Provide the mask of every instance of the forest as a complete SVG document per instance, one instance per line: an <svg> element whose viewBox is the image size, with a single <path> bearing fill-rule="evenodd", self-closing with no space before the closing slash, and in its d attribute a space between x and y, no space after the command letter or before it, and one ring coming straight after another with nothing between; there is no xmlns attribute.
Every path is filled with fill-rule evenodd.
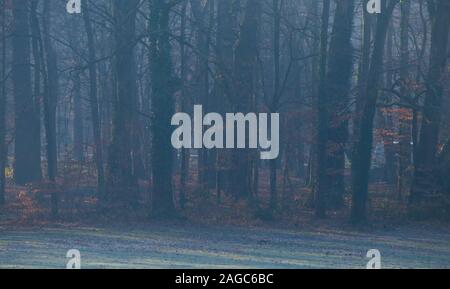
<svg viewBox="0 0 450 289"><path fill-rule="evenodd" d="M325 258L326 246L337 246L341 233L348 246L328 254L338 258L334 261L309 264L313 267L355 267L355 257L346 264L339 263L340 250L356 250L361 257L370 249L372 236L390 236L376 245L389 251L390 243L402 250L401 240L409 239L413 248L424 246L432 251L430 259L409 260L408 254L393 258L391 266L450 267L450 81L447 61L450 54L450 0L57 0L0 0L0 267L34 267L35 263L21 263L17 255L36 249L20 242L24 237L51 247L54 239L80 240L87 252L107 238L126 247L127 239L115 239L136 229L144 240L153 229L162 241L154 247L178 246L192 251L176 237L196 235L196 240L223 246L223 241L242 253L238 238L251 238L253 229L257 245L279 250L273 240L280 238L288 244L271 256L287 267L303 267L297 259L308 258L309 247L293 260L283 257L299 247L290 243L289 232L311 234L313 239L325 234L317 254ZM229 257L188 257L161 263L134 264L143 267L199 266L231 266L270 267L281 263L257 258L271 251L260 248L253 262L235 261L227 247L212 247ZM113 267L133 266L126 249L118 259ZM105 229L104 236L92 236L85 228ZM355 248L350 243L354 232L362 232ZM36 266L50 267L61 265L50 259ZM130 246L142 246L130 239Z"/></svg>

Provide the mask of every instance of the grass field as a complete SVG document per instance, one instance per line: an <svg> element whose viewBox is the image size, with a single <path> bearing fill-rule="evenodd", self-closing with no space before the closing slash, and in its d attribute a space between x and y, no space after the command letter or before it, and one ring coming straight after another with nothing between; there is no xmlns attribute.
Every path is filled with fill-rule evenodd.
<svg viewBox="0 0 450 289"><path fill-rule="evenodd" d="M419 227L410 227L365 233L322 229L318 230L297 231L272 229L261 229L238 227L218 227L188 224L156 224L124 229L118 227L51 227L20 229L0 228L0 268L64 268L67 261L66 252L70 249L78 249L81 253L82 268L365 268L367 261L366 254L369 249L378 249L381 253L382 268L450 268L450 230Z"/></svg>

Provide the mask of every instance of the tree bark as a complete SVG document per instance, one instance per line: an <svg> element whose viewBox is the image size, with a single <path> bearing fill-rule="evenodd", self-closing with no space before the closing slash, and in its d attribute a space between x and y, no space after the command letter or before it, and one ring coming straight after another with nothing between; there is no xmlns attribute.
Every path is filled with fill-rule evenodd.
<svg viewBox="0 0 450 289"><path fill-rule="evenodd" d="M26 0L12 0L13 21L12 44L12 53L13 57L12 66L12 77L15 106L15 131L14 135L15 145L14 174L15 182L20 185L41 180L40 154L39 147L37 143L38 135L38 128L39 114L35 108L32 91L30 48L30 27L29 23L30 7L30 1Z"/></svg>
<svg viewBox="0 0 450 289"><path fill-rule="evenodd" d="M359 66L358 77L358 93L356 101L355 114L353 121L354 130L353 131L353 139L358 138L358 131L362 110L363 105L366 98L366 94L367 86L368 76L370 65L370 58L372 49L372 34L375 34L372 30L373 22L373 15L369 14L367 10L363 8L363 35L361 51L361 58ZM363 7L366 7L369 0L364 0Z"/></svg>
<svg viewBox="0 0 450 289"><path fill-rule="evenodd" d="M262 8L262 1L258 0L248 0L245 7L244 18L241 28L240 35L235 52L234 71L234 89L233 106L234 110L245 114L249 112L252 107L252 99L255 89L254 76L255 66L257 62L258 38L258 32L260 24L260 15ZM249 198L251 195L251 155L248 149L235 149L232 154L232 175L231 179L232 183L232 194L237 198Z"/></svg>
<svg viewBox="0 0 450 289"><path fill-rule="evenodd" d="M394 124L393 113L389 110L380 110L379 114L381 121L381 129L383 130L383 134L382 138L384 150L384 175L383 177L387 184L392 185L397 182L397 172L395 155L396 155L394 140ZM394 78L394 62L393 51L394 33L395 33L393 24L391 22L387 36L386 55L386 68L385 83L387 88L391 88L393 84ZM387 98L390 96L387 92L386 96Z"/></svg>
<svg viewBox="0 0 450 289"><path fill-rule="evenodd" d="M326 172L327 162L326 156L327 152L328 126L328 110L327 99L325 91L327 65L328 37L328 32L330 8L331 4L330 0L324 0L322 11L322 17L320 43L320 56L319 79L319 84L316 109L317 109L317 141L316 158L317 162L316 171L317 182L316 180L314 201L315 205L315 213L317 217L322 218L326 216L326 196L329 186L328 176Z"/></svg>
<svg viewBox="0 0 450 289"><path fill-rule="evenodd" d="M43 41L45 53L47 76L44 82L44 122L46 139L47 169L48 178L52 183L56 182L57 174L57 146L56 123L57 97L58 99L59 78L57 64L57 56L51 40L51 30L52 20L50 0L44 0L44 7L43 32L44 34ZM55 218L58 214L58 196L55 192L51 194L52 214Z"/></svg>
<svg viewBox="0 0 450 289"><path fill-rule="evenodd" d="M216 63L215 88L217 101L222 104L217 108L223 117L227 111L231 111L233 78L234 44L236 40L235 26L236 22L235 7L238 2L226 1L218 1L217 14L217 18L216 53L217 62ZM228 150L218 150L216 157L216 187L218 203L220 203L220 194L222 190L229 190L231 186L228 185L232 182L226 181L231 179L231 152Z"/></svg>
<svg viewBox="0 0 450 289"><path fill-rule="evenodd" d="M172 74L171 47L169 37L169 16L171 7L169 1L165 0L150 0L151 9L150 26L151 48L151 58L152 68L151 72L152 82L152 165L153 192L152 197L152 216L156 218L171 218L177 215L174 204L172 182L173 156L173 151L171 141L171 121L174 111L174 93L176 89Z"/></svg>
<svg viewBox="0 0 450 289"><path fill-rule="evenodd" d="M135 22L137 10L138 0L113 0L115 48L114 66L116 81L116 92L114 101L113 130L112 141L109 152L108 191L111 202L129 210L138 203L138 188L136 179L133 170L132 156L134 133L134 120L136 81L133 70L135 70L134 49L136 41L135 34L136 24Z"/></svg>
<svg viewBox="0 0 450 289"><path fill-rule="evenodd" d="M329 183L329 195L328 199L330 207L337 208L343 206L343 197L345 193L344 170L345 172L345 153L348 137L348 118L345 114L345 110L349 103L350 87L350 83L353 69L353 49L351 39L353 30L354 10L355 3L354 0L349 0L345 1L338 1L336 9L335 16L330 44L328 60L328 69L326 79L325 90L327 106L330 108L328 115L328 124L327 154L327 171Z"/></svg>
<svg viewBox="0 0 450 289"><path fill-rule="evenodd" d="M82 96L81 73L80 71L76 71L71 75L72 79L73 91L72 99L73 109L73 120L72 125L73 131L72 135L73 139L73 149L72 156L75 161L82 163L85 161L84 150L84 101ZM69 41L70 45L76 49L80 49L80 37L77 30L79 22L77 18L72 18L70 24L71 30L70 28L69 35L70 39ZM82 62L81 57L73 57L76 64L81 66Z"/></svg>
<svg viewBox="0 0 450 289"><path fill-rule="evenodd" d="M32 38L32 50L34 65L33 69L34 85L33 97L34 107L36 114L36 122L34 125L35 127L31 130L35 133L36 141L36 151L39 151L39 156L41 153L41 104L43 96L42 85L42 71L44 64L43 55L41 51L42 47L40 24L38 18L37 5L38 7L39 0L32 0L31 5L31 12L30 19Z"/></svg>
<svg viewBox="0 0 450 289"><path fill-rule="evenodd" d="M373 51L370 65L366 90L366 99L364 100L363 111L358 130L358 136L355 140L352 162L352 192L353 194L351 216L351 222L355 224L367 222L367 212L366 208L368 193L369 174L371 163L371 157L373 142L373 124L378 96L379 84L381 77L386 40L386 36L392 14L398 0L390 0L388 3L384 2L383 13L378 15L377 26Z"/></svg>
<svg viewBox="0 0 450 289"><path fill-rule="evenodd" d="M188 100L187 99L188 95L186 87L187 67L187 56L185 44L186 38L187 7L187 1L185 1L182 8L181 23L181 41L180 45L181 57L181 77L180 75L181 81L181 111L186 112ZM186 148L182 148L181 151L180 176L180 181L179 204L181 209L184 209L186 204L186 183L189 173L189 157L190 151Z"/></svg>
<svg viewBox="0 0 450 289"><path fill-rule="evenodd" d="M406 173L411 164L411 154L412 148L411 144L412 138L412 122L409 116L401 116L399 120L398 170L397 188L398 194L398 199L401 200L407 182L406 180L411 178L411 174ZM407 1L401 5L401 22L400 51L400 77L402 81L401 90L400 94L405 98L409 94L409 90L408 86L410 74L409 71L409 22L411 2ZM411 110L405 109L407 114L409 114Z"/></svg>
<svg viewBox="0 0 450 289"><path fill-rule="evenodd" d="M273 0L272 6L274 18L273 31L273 55L274 59L273 63L274 87L274 93L273 97L272 102L270 106L271 113L277 113L279 104L280 92L280 47L281 19L281 10L283 1L277 0ZM270 208L272 211L276 209L278 205L277 186L277 173L278 163L277 159L271 159L270 162Z"/></svg>

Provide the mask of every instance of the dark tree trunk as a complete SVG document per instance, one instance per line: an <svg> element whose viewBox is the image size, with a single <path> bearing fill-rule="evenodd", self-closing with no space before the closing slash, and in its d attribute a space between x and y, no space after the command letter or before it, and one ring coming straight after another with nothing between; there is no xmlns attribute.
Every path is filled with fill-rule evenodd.
<svg viewBox="0 0 450 289"><path fill-rule="evenodd" d="M234 2L230 1L218 1L217 22L216 51L217 65L216 69L217 73L215 80L215 88L217 101L222 104L218 109L217 112L219 112L224 116L226 112L231 111L230 107L232 100L232 91L233 57L234 57L233 50L234 44L236 40L235 27L236 20L234 7L238 1ZM218 150L216 156L216 174L217 172L216 178L217 186L216 190L218 193L218 203L220 203L220 195L221 191L229 187L225 186L230 183L226 181L226 177L231 175L231 159L230 151L226 150Z"/></svg>
<svg viewBox="0 0 450 289"><path fill-rule="evenodd" d="M57 176L57 147L56 124L57 96L58 98L59 78L57 64L57 55L52 43L51 34L52 17L50 0L45 0L44 4L44 8L43 31L44 35L43 39L45 54L47 73L47 77L45 81L44 96L44 122L46 138L47 168L47 174L50 182L55 183ZM51 196L52 210L52 214L55 218L58 213L58 195L54 192Z"/></svg>
<svg viewBox="0 0 450 289"><path fill-rule="evenodd" d="M133 148L135 99L136 81L133 70L135 70L134 49L136 41L135 34L135 30L136 26L135 21L137 10L138 0L114 0L113 2L115 45L114 71L117 84L114 102L114 108L112 142L110 147L109 154L108 194L110 194L110 200L114 203L129 209L132 206L136 205L138 201L138 192L137 181L133 172L132 153Z"/></svg>
<svg viewBox="0 0 450 289"><path fill-rule="evenodd" d="M318 136L317 132L318 126L318 95L320 76L319 74L321 57L320 53L321 31L320 5L319 1L309 0L308 3L308 18L314 19L314 23L312 33L317 36L312 40L311 47L311 52L320 54L311 59L310 69L311 73L311 104L312 112L314 115L314 124L315 128L312 137L312 143L316 145L310 145L307 163L308 164L305 168L305 185L310 188L312 193L309 195L307 200L308 206L313 206L316 191L317 179L317 162ZM324 0L323 5L326 6L328 5ZM304 166L304 162L298 165ZM299 87L301 84L299 81L298 83Z"/></svg>
<svg viewBox="0 0 450 289"><path fill-rule="evenodd" d="M71 74L71 82L73 86L72 102L73 108L72 134L73 140L73 148L72 157L75 161L83 163L85 159L84 152L84 134L85 136L84 127L84 102L82 94L81 72L77 71ZM75 49L80 49L80 35L76 32L79 24L79 19L74 17L70 23L69 40L70 45ZM83 65L80 57L74 56L74 62L79 66Z"/></svg>
<svg viewBox="0 0 450 289"><path fill-rule="evenodd" d="M39 114L35 107L32 91L30 48L30 27L29 23L30 7L30 1L26 0L12 0L13 12L12 53L13 57L12 66L12 77L15 105L15 136L14 134L15 146L14 177L17 184L25 184L30 182L39 181L41 178L40 155L39 146L37 142L39 135L38 125L40 118Z"/></svg>
<svg viewBox="0 0 450 289"><path fill-rule="evenodd" d="M397 188L399 201L402 199L403 191L405 191L407 182L411 178L411 174L406 172L411 165L411 154L412 148L411 144L412 138L412 121L403 115L399 120L399 134L398 157L398 171ZM401 95L406 98L409 93L408 85L409 81L409 43L409 22L411 2L407 1L401 5L401 21L400 50L400 77L402 81L401 91ZM409 109L407 113L409 114Z"/></svg>
<svg viewBox="0 0 450 289"><path fill-rule="evenodd" d="M370 65L370 57L372 45L372 29L374 16L368 13L367 9L363 9L363 35L361 51L361 58L359 66L358 77L358 93L356 101L355 111L355 115L353 121L353 139L358 138L358 132L360 120L362 112L362 108L366 97L367 84ZM369 0L364 0L363 7L366 7Z"/></svg>
<svg viewBox="0 0 450 289"><path fill-rule="evenodd" d="M327 199L331 207L338 208L343 205L343 198L345 191L344 175L345 167L345 153L348 137L348 118L345 111L349 103L351 80L353 64L353 50L351 39L353 28L354 10L355 0L348 0L346 1L338 1L335 14L333 27L328 56L328 68L325 85L326 101L329 108L328 120L327 159L327 171L329 183L328 191L329 195Z"/></svg>
<svg viewBox="0 0 450 289"><path fill-rule="evenodd" d="M273 0L272 6L274 18L273 31L273 55L274 59L273 63L274 87L274 93L272 101L270 105L271 114L278 112L279 101L280 97L280 80L281 82L280 73L280 43L281 39L280 35L281 31L281 13L282 5L283 1L277 0ZM278 204L277 187L277 172L278 164L277 159L271 159L270 162L270 209L275 210Z"/></svg>
<svg viewBox="0 0 450 289"><path fill-rule="evenodd" d="M397 172L395 155L396 155L395 147L394 142L394 121L392 112L389 110L380 110L379 114L381 119L381 128L383 131L383 135L384 157L385 161L384 168L384 174L383 179L390 185L395 184L397 180L396 178ZM386 71L385 83L387 88L391 88L393 84L394 76L393 72L394 68L393 46L394 38L394 33L395 33L393 24L391 22L387 37L386 58ZM389 93L385 95L389 98Z"/></svg>
<svg viewBox="0 0 450 289"><path fill-rule="evenodd" d="M383 64L383 58L386 41L386 36L392 14L398 0L391 0L387 3L384 3L383 13L378 16L374 47L369 70L368 79L363 107L357 135L358 136L355 140L354 149L352 160L352 189L353 197L352 201L351 222L355 224L367 222L366 207L368 195L369 174L371 163L371 158L373 138L373 122L375 117L379 86Z"/></svg>
<svg viewBox="0 0 450 289"><path fill-rule="evenodd" d="M198 0L191 0L192 11L196 22L196 46L198 51L195 76L194 89L197 97L196 104L202 104L204 113L208 113L211 109L209 73L210 38L212 21L207 19L211 12L211 7L214 7L213 0L204 1ZM207 149L199 149L198 168L198 184L203 190L208 188L209 177L211 176L210 158L210 154Z"/></svg>
<svg viewBox="0 0 450 289"><path fill-rule="evenodd" d="M36 113L37 121L34 125L36 126L32 130L35 134L37 139L35 140L36 144L36 150L38 150L40 156L41 152L41 104L43 96L43 93L41 88L42 84L42 67L45 66L41 50L41 35L40 26L38 18L37 5L38 7L39 0L32 0L31 5L31 9L30 22L31 26L32 40L33 68L34 85L33 98L34 106Z"/></svg>
<svg viewBox="0 0 450 289"><path fill-rule="evenodd" d="M185 1L182 8L181 23L181 41L180 45L181 57L181 84L181 111L186 112L188 101L188 94L186 86L187 68L187 55L185 43L186 39L187 7L187 1ZM181 209L184 209L186 204L186 185L187 179L189 175L189 157L190 151L186 148L182 148L181 151L180 176L180 181L179 204Z"/></svg>
<svg viewBox="0 0 450 289"><path fill-rule="evenodd" d="M248 0L245 9L243 22L241 26L240 37L238 41L235 53L234 70L234 91L233 106L234 110L245 114L249 112L252 107L252 96L255 89L254 76L255 66L257 62L258 38L258 32L260 24L260 15L262 8L262 1L258 0ZM234 149L231 160L233 168L231 174L231 186L232 194L237 198L249 198L251 194L251 155L247 149Z"/></svg>
<svg viewBox="0 0 450 289"><path fill-rule="evenodd" d="M173 156L173 151L171 141L171 121L174 111L174 93L176 89L172 74L171 48L169 30L169 16L171 7L169 1L165 0L150 0L151 7L150 28L151 42L152 84L152 161L152 174L153 184L152 205L152 215L156 218L170 218L176 216L175 206L174 206L172 182Z"/></svg>
<svg viewBox="0 0 450 289"><path fill-rule="evenodd" d="M316 172L316 177L315 194L314 198L315 206L315 212L316 216L321 218L326 215L326 195L329 189L328 178L326 171L326 166L327 160L326 156L327 152L328 126L328 111L327 98L325 93L327 56L328 44L328 32L330 8L330 0L325 0L323 5L322 14L320 49L319 84L316 109L317 109L317 148L315 152L317 161Z"/></svg>

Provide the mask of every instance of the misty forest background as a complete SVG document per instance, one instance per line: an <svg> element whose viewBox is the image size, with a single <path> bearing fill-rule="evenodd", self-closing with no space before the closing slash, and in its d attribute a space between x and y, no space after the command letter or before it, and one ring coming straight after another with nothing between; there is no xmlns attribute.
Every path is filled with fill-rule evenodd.
<svg viewBox="0 0 450 289"><path fill-rule="evenodd" d="M449 54L450 0L382 0L382 14L368 14L365 8L367 0L82 0L82 14L67 14L65 0L1 0L0 8L0 172L0 212L1 220L20 220L138 218L170 219L175 218L226 222L230 220L282 220L293 223L313 217L349 220L356 225L367 221L419 218L448 219L450 212L450 83L446 66ZM280 157L272 161L261 161L256 150L172 149L170 117L177 111L192 113L194 104L202 104L204 112L279 112L281 119Z"/></svg>

